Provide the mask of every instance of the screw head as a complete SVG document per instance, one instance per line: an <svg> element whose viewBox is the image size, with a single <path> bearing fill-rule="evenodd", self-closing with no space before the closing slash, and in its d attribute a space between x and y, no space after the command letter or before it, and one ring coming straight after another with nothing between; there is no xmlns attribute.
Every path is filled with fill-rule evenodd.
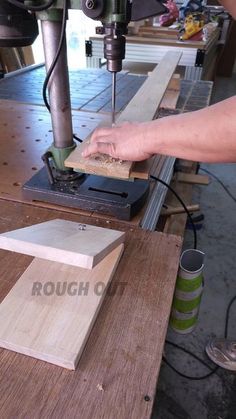
<svg viewBox="0 0 236 419"><path fill-rule="evenodd" d="M95 1L93 0L87 0L86 3L86 5L87 9L91 10L92 9L95 7Z"/></svg>

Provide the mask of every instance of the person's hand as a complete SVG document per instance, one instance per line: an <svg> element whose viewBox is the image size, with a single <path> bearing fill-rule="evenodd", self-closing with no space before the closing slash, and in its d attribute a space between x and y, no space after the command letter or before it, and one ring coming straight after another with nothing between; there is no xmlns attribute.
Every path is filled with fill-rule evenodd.
<svg viewBox="0 0 236 419"><path fill-rule="evenodd" d="M149 158L153 154L148 151L146 138L147 128L147 123L126 123L122 125L112 128L100 128L95 130L91 137L90 142L85 149L82 154L85 158L97 153L106 154L114 158L131 161L141 161Z"/></svg>

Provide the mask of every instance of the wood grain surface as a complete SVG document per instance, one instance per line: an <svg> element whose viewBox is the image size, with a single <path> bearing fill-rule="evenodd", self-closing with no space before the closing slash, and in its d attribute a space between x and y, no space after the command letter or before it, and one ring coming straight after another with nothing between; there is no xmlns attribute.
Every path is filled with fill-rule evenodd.
<svg viewBox="0 0 236 419"><path fill-rule="evenodd" d="M84 268L91 269L95 266L114 249L124 241L125 237L124 233L114 230L106 229L89 224L82 224L60 219L57 219L0 234L0 248L25 254L39 258L70 265Z"/></svg>
<svg viewBox="0 0 236 419"><path fill-rule="evenodd" d="M57 365L71 370L75 369L100 309L108 287L116 269L125 246L121 244L111 252L92 270L84 269L46 260L35 258L0 305L0 347L7 349Z"/></svg>
<svg viewBox="0 0 236 419"><path fill-rule="evenodd" d="M0 416L5 419L42 418L103 418L126 419L149 418L151 415L172 299L180 252L181 239L163 234L132 230L127 227L127 246L112 282L116 286L106 296L76 371L70 372L56 366L5 350L0 350ZM6 231L12 228L17 228L54 218L65 218L64 213L14 203L10 204L1 200L0 232ZM5 297L32 259L28 256L0 251L0 300ZM67 213L66 218L79 222L87 222L88 218ZM97 220L99 226L106 224L105 220ZM149 397L150 401L145 401L145 396ZM116 222L113 228L117 228Z"/></svg>

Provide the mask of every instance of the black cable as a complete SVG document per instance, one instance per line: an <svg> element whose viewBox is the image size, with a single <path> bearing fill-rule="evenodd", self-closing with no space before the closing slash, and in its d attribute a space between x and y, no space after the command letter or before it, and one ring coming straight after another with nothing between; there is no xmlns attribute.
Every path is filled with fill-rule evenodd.
<svg viewBox="0 0 236 419"><path fill-rule="evenodd" d="M83 140L79 138L76 134L73 134L73 138L77 141L81 143L83 142Z"/></svg>
<svg viewBox="0 0 236 419"><path fill-rule="evenodd" d="M47 97L47 90L50 79L60 56L64 41L65 41L66 28L67 16L67 0L64 0L63 7L62 25L60 38L57 51L54 58L52 63L48 71L44 81L42 93L45 105L49 112L51 112L50 104L49 103ZM81 143L83 142L79 137L74 134L73 133L73 138L77 141Z"/></svg>
<svg viewBox="0 0 236 419"><path fill-rule="evenodd" d="M234 296L231 300L229 304L228 305L227 309L226 314L225 329L224 334L225 339L227 339L228 335L228 327L230 315L230 310L232 306L232 305L236 300L236 296Z"/></svg>
<svg viewBox="0 0 236 419"><path fill-rule="evenodd" d="M197 247L197 233L196 228L191 215L187 207L182 199L174 189L168 184L155 176L151 175L150 177L156 181L161 183L162 184L171 191L183 207L188 217L193 229L194 239L194 249L198 248Z"/></svg>
<svg viewBox="0 0 236 419"><path fill-rule="evenodd" d="M28 6L21 2L17 0L7 0L8 2L9 3L21 9L33 12L38 12L43 11L47 9L52 6L52 4L56 1L54 0L50 0L41 4L42 5L32 6Z"/></svg>
<svg viewBox="0 0 236 419"><path fill-rule="evenodd" d="M163 357L163 361L176 373L183 378L195 381L200 381L208 378L214 374L215 374L219 367L217 366L213 368L206 363L206 362L190 351L170 341L166 340L166 343L185 353L189 355L195 359L203 365L210 370L210 372L202 376L190 376L181 372L174 367L166 358L167 357Z"/></svg>
<svg viewBox="0 0 236 419"><path fill-rule="evenodd" d="M45 105L47 108L50 113L50 110L51 112L49 103L47 97L47 89L49 81L57 63L60 56L63 45L65 38L66 31L67 11L67 0L64 0L63 5L63 10L62 25L60 38L57 51L53 60L52 64L51 64L44 81L43 88L43 98Z"/></svg>
<svg viewBox="0 0 236 419"><path fill-rule="evenodd" d="M225 191L230 197L234 202L236 202L236 198L225 185L218 176L217 176L208 170L204 168L199 167L201 168L198 169L208 174L212 177L222 186Z"/></svg>
<svg viewBox="0 0 236 419"><path fill-rule="evenodd" d="M197 360L206 367L211 370L209 373L203 376L193 377L194 376L189 376L183 373L178 370L163 356L163 361L175 372L180 376L187 379L192 380L198 381L203 380L210 377L211 376L215 373L216 373L219 368L217 365L215 368L211 368L208 364L196 355L190 351L170 341L166 340L166 343L182 351L187 354L188 354ZM226 313L225 327L224 334L224 338L227 339L228 335L228 331L230 316L230 311L233 304L236 300L236 296L234 296L230 301L227 308Z"/></svg>

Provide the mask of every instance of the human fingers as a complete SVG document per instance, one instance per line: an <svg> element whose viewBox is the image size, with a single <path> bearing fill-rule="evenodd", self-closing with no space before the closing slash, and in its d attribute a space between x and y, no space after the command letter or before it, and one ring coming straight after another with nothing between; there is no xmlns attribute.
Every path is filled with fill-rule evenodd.
<svg viewBox="0 0 236 419"><path fill-rule="evenodd" d="M82 156L85 158L89 157L92 155L97 153L106 154L116 158L118 157L116 152L116 148L115 144L109 143L96 142L88 144L82 153Z"/></svg>
<svg viewBox="0 0 236 419"><path fill-rule="evenodd" d="M100 140L101 142L101 138L107 137L111 137L112 139L112 133L113 129L111 128L97 128L92 134L92 135L90 139L90 143L96 142Z"/></svg>

